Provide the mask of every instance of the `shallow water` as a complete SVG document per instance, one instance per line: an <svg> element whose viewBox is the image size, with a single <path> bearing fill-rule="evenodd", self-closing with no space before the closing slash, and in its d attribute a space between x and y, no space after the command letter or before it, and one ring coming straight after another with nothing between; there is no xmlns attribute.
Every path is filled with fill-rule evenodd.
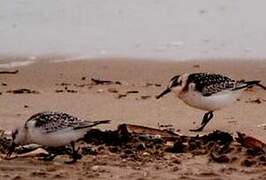
<svg viewBox="0 0 266 180"><path fill-rule="evenodd" d="M78 0L74 1L68 0L60 0L56 1L50 0L43 1L37 0L14 0L12 1L1 1L0 12L0 54L32 55L47 54L69 54L86 58L105 57L118 57L164 58L177 59L230 57L245 58L261 58L266 57L266 40L265 36L266 26L263 20L266 14L265 9L266 1L237 0L233 1L207 0L196 1L190 0L178 0L174 1L168 0L140 0L130 1L118 0L114 1L108 0Z"/></svg>

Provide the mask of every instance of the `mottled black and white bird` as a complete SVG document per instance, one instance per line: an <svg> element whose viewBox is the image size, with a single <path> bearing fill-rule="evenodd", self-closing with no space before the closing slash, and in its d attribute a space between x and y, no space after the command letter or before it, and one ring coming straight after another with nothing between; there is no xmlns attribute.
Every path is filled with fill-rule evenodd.
<svg viewBox="0 0 266 180"><path fill-rule="evenodd" d="M76 117L63 112L43 112L32 115L26 122L23 127L14 129L12 132L12 144L8 153L7 152L7 157L10 157L14 150L16 146L21 145L34 144L38 144L47 147L61 147L70 144L72 148L72 152L71 157L73 159L72 163L81 158L81 157L75 149L75 142L80 139L83 138L86 133L94 126L101 124L109 123L111 120L89 121L83 120Z"/></svg>
<svg viewBox="0 0 266 180"><path fill-rule="evenodd" d="M189 74L185 73L185 74L175 76L170 80L169 84L165 90L161 94L156 97L158 99L168 93L172 91L177 97L190 106L203 110L208 111L204 116L201 123L201 127L197 129L193 129L190 131L202 131L207 124L213 117L213 112L221 109L235 102L240 95L241 91L254 85L259 86L264 89L266 89L266 87L260 84L260 80L251 81L247 81L243 80L237 81L223 75L218 74L202 73L193 73Z"/></svg>

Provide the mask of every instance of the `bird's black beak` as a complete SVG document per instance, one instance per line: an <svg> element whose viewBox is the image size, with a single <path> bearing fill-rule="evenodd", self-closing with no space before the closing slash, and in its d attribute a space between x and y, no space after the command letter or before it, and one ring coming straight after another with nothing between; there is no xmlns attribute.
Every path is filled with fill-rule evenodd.
<svg viewBox="0 0 266 180"><path fill-rule="evenodd" d="M162 92L162 93L155 97L158 99L167 94L172 91L170 90L172 89L168 88L166 89Z"/></svg>
<svg viewBox="0 0 266 180"><path fill-rule="evenodd" d="M10 158L15 149L16 145L13 141L11 145L12 146L10 146L6 156L7 160L8 159Z"/></svg>

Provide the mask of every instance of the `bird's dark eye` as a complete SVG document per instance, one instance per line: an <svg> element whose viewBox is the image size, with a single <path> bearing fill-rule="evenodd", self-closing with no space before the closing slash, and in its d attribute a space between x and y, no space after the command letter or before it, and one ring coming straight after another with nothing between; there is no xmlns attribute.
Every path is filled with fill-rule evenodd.
<svg viewBox="0 0 266 180"><path fill-rule="evenodd" d="M170 88L175 87L181 84L178 82L179 76L178 74L176 77L175 75L172 79L171 77L169 88L170 86Z"/></svg>

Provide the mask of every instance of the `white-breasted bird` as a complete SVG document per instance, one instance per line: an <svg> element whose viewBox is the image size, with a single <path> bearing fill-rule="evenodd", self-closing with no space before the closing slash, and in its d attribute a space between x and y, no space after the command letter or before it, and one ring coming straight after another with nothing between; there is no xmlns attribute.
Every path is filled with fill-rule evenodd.
<svg viewBox="0 0 266 180"><path fill-rule="evenodd" d="M259 80L250 81L240 80L241 81L234 80L226 76L220 74L202 73L183 73L185 74L175 76L170 80L169 84L165 90L161 94L155 97L158 99L170 92L173 92L177 97L190 106L203 110L208 111L203 117L200 128L190 130L193 131L202 131L207 124L213 117L213 112L221 109L231 104L237 100L243 90L250 87L255 85L260 87L266 90L266 87L260 84Z"/></svg>
<svg viewBox="0 0 266 180"><path fill-rule="evenodd" d="M23 127L17 128L12 131L12 144L7 154L7 158L9 158L15 149L16 146L21 145L34 144L38 144L47 147L61 147L70 144L72 148L72 152L71 157L73 159L72 163L81 158L81 157L75 149L75 142L80 139L82 139L87 132L94 126L101 124L109 123L111 120L89 121L83 120L76 117L63 112L42 112L33 115L26 121Z"/></svg>

